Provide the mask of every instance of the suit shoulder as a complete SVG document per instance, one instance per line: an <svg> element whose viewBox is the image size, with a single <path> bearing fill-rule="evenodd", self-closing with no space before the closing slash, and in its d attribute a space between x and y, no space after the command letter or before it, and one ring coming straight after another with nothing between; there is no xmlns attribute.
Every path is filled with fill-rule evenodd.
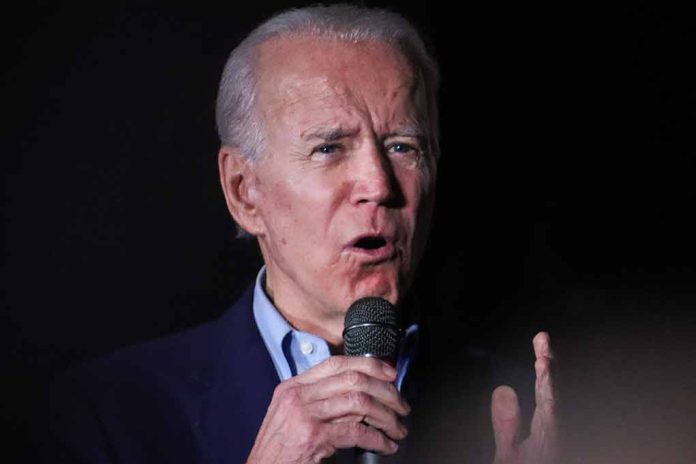
<svg viewBox="0 0 696 464"><path fill-rule="evenodd" d="M57 462L51 456L64 456L63 462L197 462L200 450L196 429L208 408L210 394L227 364L228 353L236 349L236 333L254 328L249 294L241 298L219 318L181 332L154 340L128 346L58 374L47 387L45 401L40 405L36 423L46 424L38 427L37 433L46 443L37 445L37 452L45 462Z"/></svg>
<svg viewBox="0 0 696 464"><path fill-rule="evenodd" d="M185 389L189 384L192 388L203 387L211 382L221 350L229 347L228 341L234 338L235 331L249 329L248 325L254 321L251 312L251 298L248 290L229 308L218 318L173 334L123 347L103 356L85 362L58 375L53 383L59 386L67 382L73 387L81 385L89 391L129 390L138 386L157 384L170 389Z"/></svg>

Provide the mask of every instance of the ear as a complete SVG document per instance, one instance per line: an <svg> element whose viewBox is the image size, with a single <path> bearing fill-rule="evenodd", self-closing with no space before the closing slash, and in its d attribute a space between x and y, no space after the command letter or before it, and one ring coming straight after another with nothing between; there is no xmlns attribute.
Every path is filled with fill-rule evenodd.
<svg viewBox="0 0 696 464"><path fill-rule="evenodd" d="M251 162L245 159L237 147L221 146L218 156L218 163L220 180L228 209L236 223L253 236L258 236L262 229L257 202L259 198L256 194L257 178Z"/></svg>

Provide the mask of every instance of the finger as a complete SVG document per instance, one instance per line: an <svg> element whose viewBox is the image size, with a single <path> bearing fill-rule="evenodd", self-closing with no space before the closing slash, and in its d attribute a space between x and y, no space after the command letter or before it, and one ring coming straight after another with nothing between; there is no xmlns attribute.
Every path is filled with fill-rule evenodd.
<svg viewBox="0 0 696 464"><path fill-rule="evenodd" d="M535 364L536 381L535 384L535 396L537 409L541 408L545 412L552 412L555 405L556 399L553 381L553 354L550 346L549 335L545 332L540 332L533 338L533 344L536 357Z"/></svg>
<svg viewBox="0 0 696 464"><path fill-rule="evenodd" d="M553 377L551 372L550 359L545 357L536 358L535 365L536 378L535 387L536 408L552 410L555 406L555 394L553 382Z"/></svg>
<svg viewBox="0 0 696 464"><path fill-rule="evenodd" d="M555 435L555 408L556 404L552 378L549 367L549 358L537 358L535 364L535 368L537 377L535 387L536 406L530 429L530 438L533 442L542 443L554 437Z"/></svg>
<svg viewBox="0 0 696 464"><path fill-rule="evenodd" d="M394 381L396 378L396 369L385 362L376 358L366 357L332 356L301 374L292 378L294 382L303 384L312 383L327 377L351 370L360 372L385 381Z"/></svg>
<svg viewBox="0 0 696 464"><path fill-rule="evenodd" d="M362 449L388 455L396 453L398 449L398 445L378 430L374 428L359 422L328 423L327 426L330 443L336 448L345 448L358 447Z"/></svg>
<svg viewBox="0 0 696 464"><path fill-rule="evenodd" d="M519 402L515 392L510 386L500 386L495 389L492 396L491 411L496 447L496 458L495 462L507 462L513 460L516 454L520 439L520 426L521 420Z"/></svg>
<svg viewBox="0 0 696 464"><path fill-rule="evenodd" d="M322 422L328 421L347 422L341 418L349 418L353 422L362 422L382 431L392 439L399 440L405 438L407 434L407 429L400 421L394 411L364 392L354 391L314 403L310 406L312 414Z"/></svg>
<svg viewBox="0 0 696 464"><path fill-rule="evenodd" d="M535 362L536 379L535 388L536 407L530 428L529 447L529 454L533 456L536 461L542 463L554 461L557 450L557 440L555 410L556 406L556 395L554 387L552 366L553 356L550 346L548 334L541 332L534 339L534 347L537 358Z"/></svg>
<svg viewBox="0 0 696 464"><path fill-rule="evenodd" d="M320 380L310 384L303 385L303 398L308 402L323 400L336 396L344 395L350 392L364 392L400 415L405 416L410 412L410 406L402 397L393 383L376 378L359 371L350 370Z"/></svg>
<svg viewBox="0 0 696 464"><path fill-rule="evenodd" d="M550 338L548 332L539 332L533 339L533 345L536 357L546 357L553 360L553 354L550 347Z"/></svg>

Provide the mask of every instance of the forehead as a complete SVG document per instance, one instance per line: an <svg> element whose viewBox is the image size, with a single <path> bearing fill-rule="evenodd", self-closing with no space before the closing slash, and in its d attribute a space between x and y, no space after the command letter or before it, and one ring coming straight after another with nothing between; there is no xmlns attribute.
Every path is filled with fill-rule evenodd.
<svg viewBox="0 0 696 464"><path fill-rule="evenodd" d="M313 118L330 117L342 113L350 117L360 113L382 124L389 124L411 112L408 118L418 118L425 96L420 80L416 79L408 59L394 47L383 42L371 41L354 42L298 36L271 39L260 46L258 57L258 106L267 121L272 117L277 122L280 117L290 115L299 117L303 113L310 113Z"/></svg>

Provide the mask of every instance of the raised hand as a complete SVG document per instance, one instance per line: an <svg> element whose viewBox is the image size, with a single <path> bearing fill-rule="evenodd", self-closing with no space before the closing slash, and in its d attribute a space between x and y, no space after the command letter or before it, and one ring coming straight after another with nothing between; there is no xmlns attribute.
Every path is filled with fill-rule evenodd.
<svg viewBox="0 0 696 464"><path fill-rule="evenodd" d="M535 366L536 375L535 390L536 407L531 425L529 437L523 440L521 436L521 419L518 399L514 390L508 386L501 386L495 389L492 396L491 412L496 444L496 453L494 464L556 464L558 460L558 441L555 414L556 401L551 370L553 358L547 333L541 332L532 339L536 357Z"/></svg>
<svg viewBox="0 0 696 464"><path fill-rule="evenodd" d="M284 381L275 389L273 397L249 457L247 463L315 463L334 454L338 449L358 447L384 454L394 454L398 449L396 441L406 437L407 431L400 418L409 413L410 407L401 397L393 382L396 376L396 370L387 364L374 358L334 356L303 373Z"/></svg>

